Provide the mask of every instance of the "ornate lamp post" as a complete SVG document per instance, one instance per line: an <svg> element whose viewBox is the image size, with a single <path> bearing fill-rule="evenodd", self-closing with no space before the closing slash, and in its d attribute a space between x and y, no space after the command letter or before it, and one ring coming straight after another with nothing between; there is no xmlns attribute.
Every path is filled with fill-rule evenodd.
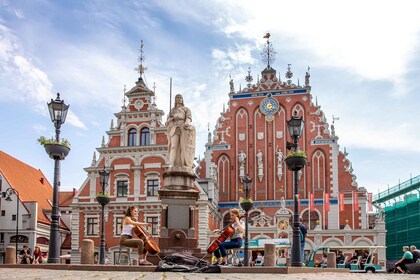
<svg viewBox="0 0 420 280"><path fill-rule="evenodd" d="M297 157L292 157L286 158L286 162L290 170L294 171L294 203L293 226L293 240L292 247L291 266L296 267L301 267L302 263L300 235L299 223L298 192L298 171L305 165L306 161L306 157L295 156ZM289 130L290 135L293 139L293 143L294 151L297 152L298 146L298 140L301 136L303 131L304 122L302 117L298 117L296 111L292 118L287 122Z"/></svg>
<svg viewBox="0 0 420 280"><path fill-rule="evenodd" d="M101 204L102 208L101 234L100 251L100 258L99 263L101 264L105 264L105 237L104 226L105 222L104 217L105 219L104 209L105 205L109 204L110 200L110 199L105 193L105 187L107 184L109 178L110 172L108 172L104 166L102 170L99 171L100 178L100 182L102 187L102 195L98 195L97 198L98 203Z"/></svg>
<svg viewBox="0 0 420 280"><path fill-rule="evenodd" d="M56 144L46 145L45 148L50 157L53 158L55 163L54 168L53 199L51 219L50 235L49 246L48 263L59 263L60 249L61 248L59 232L59 216L60 218L58 203L58 194L60 183L60 160L64 160L69 152L69 148L60 144L60 128L62 124L64 124L68 111L69 105L64 104L64 100L60 100L60 95L58 92L55 100L51 99L51 102L47 104L52 122L54 123L56 135Z"/></svg>
<svg viewBox="0 0 420 280"><path fill-rule="evenodd" d="M5 200L10 202L11 201L12 201L11 197L14 193L15 194L17 199L16 202L16 229L15 236L16 234L15 240L16 258L19 253L18 250L18 245L19 227L19 203L20 199L19 198L19 194L14 188L10 187L6 190L6 196L7 196Z"/></svg>
<svg viewBox="0 0 420 280"><path fill-rule="evenodd" d="M243 183L245 194L245 200L242 202L240 202L241 207L245 212L245 233L244 254L244 266L249 266L249 252L248 248L249 244L248 231L248 212L253 206L253 202L249 200L249 192L251 187L252 179L251 177L247 176L241 178L242 183Z"/></svg>

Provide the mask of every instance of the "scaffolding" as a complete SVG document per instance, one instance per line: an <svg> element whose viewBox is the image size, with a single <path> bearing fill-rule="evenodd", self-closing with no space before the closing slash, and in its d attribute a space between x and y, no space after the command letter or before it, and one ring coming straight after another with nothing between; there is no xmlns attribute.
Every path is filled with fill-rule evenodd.
<svg viewBox="0 0 420 280"><path fill-rule="evenodd" d="M402 247L405 246L416 245L419 249L420 245L420 175L419 175L378 194L373 197L373 203L385 203L385 221L387 233L386 236L386 244L387 248L386 253L388 260L397 260L401 258L403 254Z"/></svg>

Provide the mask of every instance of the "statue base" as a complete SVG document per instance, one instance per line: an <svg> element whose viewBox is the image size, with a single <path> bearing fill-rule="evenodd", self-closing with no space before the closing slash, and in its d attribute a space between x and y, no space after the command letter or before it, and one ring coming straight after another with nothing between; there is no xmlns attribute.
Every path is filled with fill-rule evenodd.
<svg viewBox="0 0 420 280"><path fill-rule="evenodd" d="M166 255L178 252L196 254L202 252L198 247L198 243L196 229L196 220L194 215L195 211L195 206L199 196L199 191L195 184L196 175L190 169L186 168L172 167L167 169L163 175L163 187L158 191L159 197L162 202L163 209L161 222L163 226L160 233L159 246L161 250L161 254Z"/></svg>

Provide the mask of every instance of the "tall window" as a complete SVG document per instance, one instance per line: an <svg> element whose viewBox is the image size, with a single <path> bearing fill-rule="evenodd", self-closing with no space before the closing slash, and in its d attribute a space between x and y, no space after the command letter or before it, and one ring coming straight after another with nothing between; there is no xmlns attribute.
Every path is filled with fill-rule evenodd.
<svg viewBox="0 0 420 280"><path fill-rule="evenodd" d="M16 217L18 216L13 214L12 217L12 221L16 221Z"/></svg>
<svg viewBox="0 0 420 280"><path fill-rule="evenodd" d="M88 217L87 220L86 231L86 235L90 236L93 235L97 235L97 228L98 218L94 217Z"/></svg>
<svg viewBox="0 0 420 280"><path fill-rule="evenodd" d="M146 220L146 222L151 224L152 226L151 232L149 232L153 235L158 235L158 217L147 217Z"/></svg>
<svg viewBox="0 0 420 280"><path fill-rule="evenodd" d="M122 224L123 220L124 217L116 217L115 222L115 231L114 235L117 236L121 235L122 228Z"/></svg>
<svg viewBox="0 0 420 280"><path fill-rule="evenodd" d="M128 181L117 181L117 197L126 197L128 192Z"/></svg>
<svg viewBox="0 0 420 280"><path fill-rule="evenodd" d="M150 133L149 128L146 127L141 130L141 141L140 145L142 146L149 145L150 141Z"/></svg>
<svg viewBox="0 0 420 280"><path fill-rule="evenodd" d="M159 181L157 180L147 180L147 196L156 196L158 195Z"/></svg>
<svg viewBox="0 0 420 280"><path fill-rule="evenodd" d="M133 128L129 130L128 135L128 146L134 146L136 145L136 141L137 131L135 128Z"/></svg>

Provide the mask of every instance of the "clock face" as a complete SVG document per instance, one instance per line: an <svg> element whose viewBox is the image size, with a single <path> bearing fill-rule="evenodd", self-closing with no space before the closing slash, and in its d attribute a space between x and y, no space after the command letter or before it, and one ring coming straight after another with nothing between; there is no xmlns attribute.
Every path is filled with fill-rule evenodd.
<svg viewBox="0 0 420 280"><path fill-rule="evenodd" d="M270 94L261 102L260 106L260 110L261 110L263 114L268 115L272 115L277 112L279 108L279 104L277 100L271 97L271 94Z"/></svg>
<svg viewBox="0 0 420 280"><path fill-rule="evenodd" d="M134 104L134 107L139 110L142 108L144 104L142 100L138 99L140 100L136 100Z"/></svg>

